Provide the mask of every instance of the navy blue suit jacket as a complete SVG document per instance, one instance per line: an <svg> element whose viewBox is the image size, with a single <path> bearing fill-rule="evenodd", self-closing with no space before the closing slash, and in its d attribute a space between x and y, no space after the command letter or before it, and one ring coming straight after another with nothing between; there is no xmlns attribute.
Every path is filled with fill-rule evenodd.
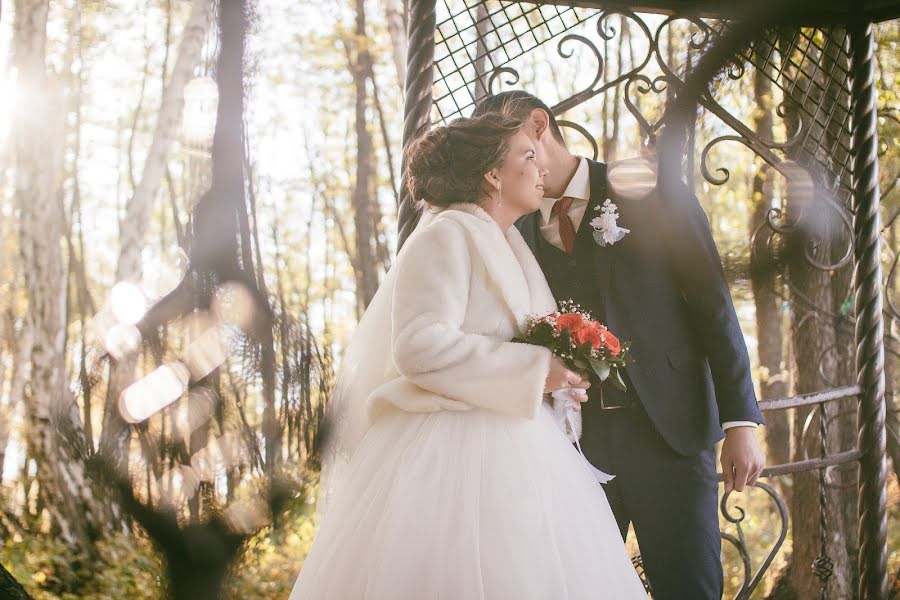
<svg viewBox="0 0 900 600"><path fill-rule="evenodd" d="M616 197L607 184L604 165L589 160L592 205L599 205L608 197L618 206L619 226L632 230L622 240L606 248L593 243L595 273L585 273L584 277L597 277L594 291L604 299L606 325L621 340L630 342L635 362L626 368L634 390L658 432L675 451L691 456L711 447L724 436L721 423L729 421L764 422L757 404L746 345L740 329L720 259L707 218L695 195L681 181L637 200ZM521 218L515 223L533 252L538 253L539 210ZM586 213L579 227L588 227L593 214Z"/></svg>

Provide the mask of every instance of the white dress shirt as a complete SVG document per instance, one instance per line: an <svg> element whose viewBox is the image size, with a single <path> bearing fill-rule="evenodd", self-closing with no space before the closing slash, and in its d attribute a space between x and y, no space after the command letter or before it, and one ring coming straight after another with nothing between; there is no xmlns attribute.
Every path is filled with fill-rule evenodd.
<svg viewBox="0 0 900 600"><path fill-rule="evenodd" d="M590 199L590 180L589 165L587 159L579 156L579 164L561 197L571 197L573 201L567 212L573 223L576 233L583 219ZM540 233L551 244L564 251L559 232L558 216L552 213L552 208L559 198L550 198L544 197L540 207ZM733 427L743 426L756 427L757 423L749 421L731 421L722 423L722 427L726 430ZM611 163L607 168L611 169L615 168L615 163Z"/></svg>

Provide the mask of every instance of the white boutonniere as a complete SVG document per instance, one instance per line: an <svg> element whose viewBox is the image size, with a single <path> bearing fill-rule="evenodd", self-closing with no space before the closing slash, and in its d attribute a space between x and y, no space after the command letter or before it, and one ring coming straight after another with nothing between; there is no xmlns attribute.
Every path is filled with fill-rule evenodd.
<svg viewBox="0 0 900 600"><path fill-rule="evenodd" d="M606 199L602 206L597 207L593 210L599 210L601 214L590 221L590 225L594 229L593 234L594 239L601 247L609 246L621 240L631 230L617 226L617 222L619 218L617 207L610 199Z"/></svg>

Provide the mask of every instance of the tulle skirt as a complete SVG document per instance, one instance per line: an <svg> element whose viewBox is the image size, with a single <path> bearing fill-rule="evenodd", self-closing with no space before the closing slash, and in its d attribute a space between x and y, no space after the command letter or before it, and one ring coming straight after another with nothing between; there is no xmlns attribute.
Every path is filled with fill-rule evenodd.
<svg viewBox="0 0 900 600"><path fill-rule="evenodd" d="M397 410L383 415L374 423L354 455L341 488L337 490L291 594L290 600L507 600L607 599L646 600L646 595L628 557L603 489L554 421L547 405L533 421L484 411L410 413Z"/></svg>

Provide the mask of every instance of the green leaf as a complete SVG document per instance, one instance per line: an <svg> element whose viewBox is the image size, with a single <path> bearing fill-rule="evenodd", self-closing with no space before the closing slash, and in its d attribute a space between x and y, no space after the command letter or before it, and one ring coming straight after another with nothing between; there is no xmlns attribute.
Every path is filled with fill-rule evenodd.
<svg viewBox="0 0 900 600"><path fill-rule="evenodd" d="M621 369L617 368L612 370L612 384L623 392L628 391L621 374Z"/></svg>
<svg viewBox="0 0 900 600"><path fill-rule="evenodd" d="M553 327L548 323L542 322L535 325L533 329L533 335L540 337L552 337L553 333Z"/></svg>
<svg viewBox="0 0 900 600"><path fill-rule="evenodd" d="M591 367L601 381L604 381L609 376L610 372L610 366L608 362L604 360L594 358L590 358L590 363Z"/></svg>
<svg viewBox="0 0 900 600"><path fill-rule="evenodd" d="M588 361L581 357L576 357L572 362L573 366L576 368L572 369L580 373L585 373L592 369L592 365Z"/></svg>
<svg viewBox="0 0 900 600"><path fill-rule="evenodd" d="M592 347L590 342L586 342L580 346L576 347L576 356L582 357L586 360L590 360L591 356L591 351Z"/></svg>

